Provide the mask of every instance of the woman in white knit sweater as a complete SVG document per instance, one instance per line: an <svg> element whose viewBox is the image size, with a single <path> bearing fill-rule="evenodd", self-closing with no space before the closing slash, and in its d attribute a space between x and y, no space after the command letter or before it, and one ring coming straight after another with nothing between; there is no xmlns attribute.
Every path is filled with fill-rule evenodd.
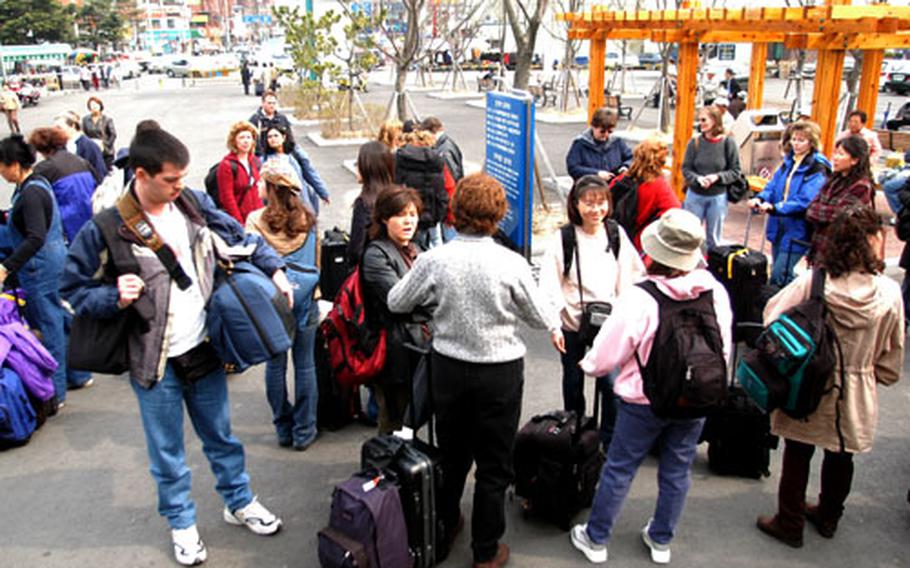
<svg viewBox="0 0 910 568"><path fill-rule="evenodd" d="M590 175L579 178L570 191L567 202L567 213L570 222L560 229L560 237L551 242L541 270L540 286L561 321L561 331L553 336L553 344L560 353L563 367L562 391L565 410L585 415L584 374L578 364L593 340L596 329L580 330L584 305L605 304L611 307L615 298L645 275L644 265L626 233L618 223L608 218L613 208L610 189L606 181L597 176ZM608 448L612 435L618 401L612 387L614 372L598 378L597 390L602 394L601 439L604 448Z"/></svg>
<svg viewBox="0 0 910 568"><path fill-rule="evenodd" d="M388 294L388 307L392 312L409 313L418 307L435 305L431 324L434 338L431 365L438 445L443 455L444 485L437 505L449 538L453 539L462 525L460 503L470 465L476 463L472 534L475 567L500 567L508 560L509 548L499 540L505 532L504 495L513 477L511 454L520 416L523 385L523 359L526 349L517 332L521 323L558 333L559 322L536 288L528 263L519 255L494 242L491 237L507 209L506 195L500 183L483 173L463 178L456 189L453 210L458 237L417 257L413 267Z"/></svg>

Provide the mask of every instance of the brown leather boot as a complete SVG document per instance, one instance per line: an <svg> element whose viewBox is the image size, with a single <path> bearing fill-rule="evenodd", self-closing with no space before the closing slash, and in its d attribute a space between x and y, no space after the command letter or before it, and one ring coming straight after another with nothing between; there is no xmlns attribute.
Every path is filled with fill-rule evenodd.
<svg viewBox="0 0 910 568"><path fill-rule="evenodd" d="M776 516L759 516L756 523L759 530L781 542L795 548L799 548L803 546L803 537L801 532L797 533L790 532L783 528L780 523L779 518Z"/></svg>
<svg viewBox="0 0 910 568"><path fill-rule="evenodd" d="M486 562L476 563L473 564L473 568L500 568L506 565L509 559L510 553L509 547L503 543L499 543L496 555L490 560Z"/></svg>
<svg viewBox="0 0 910 568"><path fill-rule="evenodd" d="M823 537L828 539L833 538L837 529L838 519L825 518L822 514L818 505L813 505L807 504L805 508L805 516L807 521L814 526L819 534Z"/></svg>

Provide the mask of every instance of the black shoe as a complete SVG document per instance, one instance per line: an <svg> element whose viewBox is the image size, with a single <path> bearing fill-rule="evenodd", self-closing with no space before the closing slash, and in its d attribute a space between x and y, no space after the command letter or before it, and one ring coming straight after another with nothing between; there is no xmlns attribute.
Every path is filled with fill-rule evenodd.
<svg viewBox="0 0 910 568"><path fill-rule="evenodd" d="M811 505L807 504L805 508L805 516L807 521L815 527L817 531L822 537L830 539L834 536L837 528L838 520L832 521L823 519L820 514L818 505Z"/></svg>

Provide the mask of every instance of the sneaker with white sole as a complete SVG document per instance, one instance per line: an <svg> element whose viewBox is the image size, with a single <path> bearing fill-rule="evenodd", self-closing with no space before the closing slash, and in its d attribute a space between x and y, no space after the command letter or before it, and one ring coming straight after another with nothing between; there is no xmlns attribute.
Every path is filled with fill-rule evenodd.
<svg viewBox="0 0 910 568"><path fill-rule="evenodd" d="M574 547L582 552L591 563L603 563L607 562L608 556L607 545L594 543L587 534L586 524L579 524L574 526L570 533L570 539Z"/></svg>
<svg viewBox="0 0 910 568"><path fill-rule="evenodd" d="M649 531L652 519L645 526L641 532L642 542L649 548L652 562L659 564L668 564L671 559L671 553L669 544L660 544L653 541L649 535Z"/></svg>
<svg viewBox="0 0 910 568"><path fill-rule="evenodd" d="M173 529L171 532L175 557L178 563L182 565L191 566L202 564L207 558L207 552L205 546L198 533L196 524L184 529Z"/></svg>
<svg viewBox="0 0 910 568"><path fill-rule="evenodd" d="M233 525L243 525L256 534L261 535L271 535L276 533L282 527L282 521L258 502L258 498L254 497L252 501L247 505L232 512L226 506L223 512L223 517L226 522Z"/></svg>

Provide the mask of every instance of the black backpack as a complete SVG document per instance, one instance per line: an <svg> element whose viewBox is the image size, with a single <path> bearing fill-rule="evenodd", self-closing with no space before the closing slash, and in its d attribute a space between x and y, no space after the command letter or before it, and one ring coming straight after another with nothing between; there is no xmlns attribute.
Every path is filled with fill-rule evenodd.
<svg viewBox="0 0 910 568"><path fill-rule="evenodd" d="M569 273L576 246L576 240L575 227L572 223L567 223L560 228L563 256L563 277L567 277ZM613 252L614 257L618 259L621 239L619 233L619 225L614 219L605 219L604 224L606 229L608 240L608 250Z"/></svg>
<svg viewBox="0 0 910 568"><path fill-rule="evenodd" d="M636 284L658 301L659 323L647 364L643 365L636 349L635 356L642 376L644 391L656 416L663 418L692 418L704 416L727 397L726 366L721 335L713 305L713 291L705 291L693 299L677 301L664 295L652 280Z"/></svg>
<svg viewBox="0 0 910 568"><path fill-rule="evenodd" d="M222 207L220 201L217 175L217 171L220 165L221 161L219 161L212 165L209 170L204 179L205 192L209 195L219 209ZM232 161L229 162L233 178L237 176L237 163Z"/></svg>
<svg viewBox="0 0 910 568"><path fill-rule="evenodd" d="M640 180L624 174L619 180L615 182L611 188L612 198L613 204L611 217L619 223L630 237L634 236L636 232L638 209L638 189L640 184Z"/></svg>

